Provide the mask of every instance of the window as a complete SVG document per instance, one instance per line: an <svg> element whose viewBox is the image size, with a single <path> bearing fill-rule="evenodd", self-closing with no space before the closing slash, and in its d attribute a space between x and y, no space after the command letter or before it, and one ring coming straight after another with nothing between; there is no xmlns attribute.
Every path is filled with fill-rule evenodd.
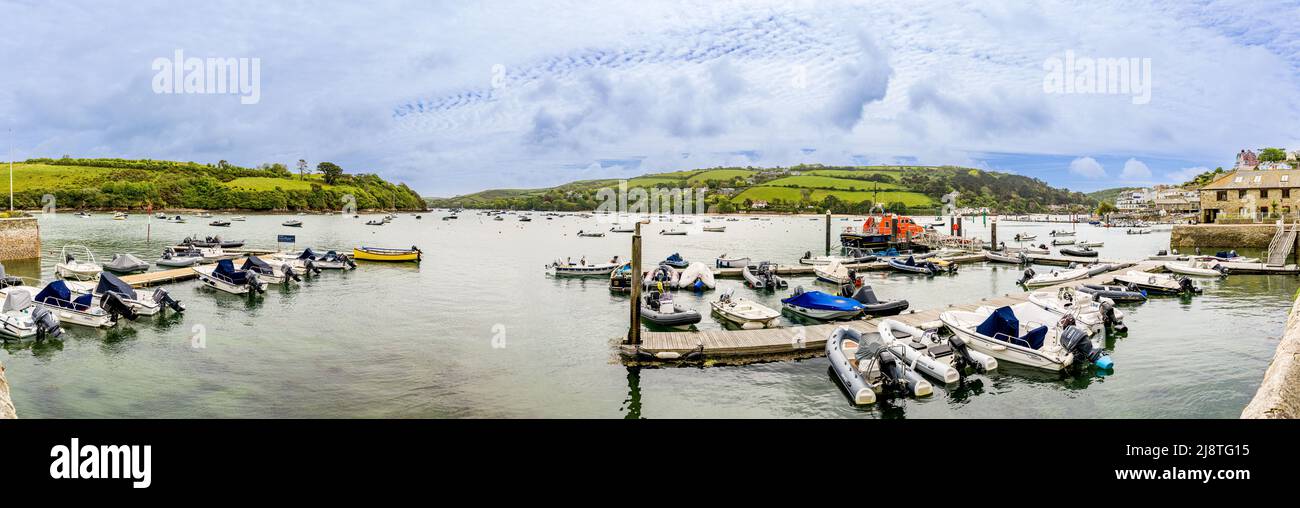
<svg viewBox="0 0 1300 508"><path fill-rule="evenodd" d="M1217 191L1216 194L1216 200L1221 201L1225 201L1228 199L1228 195L1227 191Z"/></svg>
<svg viewBox="0 0 1300 508"><path fill-rule="evenodd" d="M1283 189L1281 190L1282 196L1282 198L1287 199L1291 198L1290 197L1290 191L1291 189L1287 188L1289 189Z"/></svg>
<svg viewBox="0 0 1300 508"><path fill-rule="evenodd" d="M1237 176L1234 180L1233 179L1234 183L1241 183L1244 181L1242 176Z"/></svg>
<svg viewBox="0 0 1300 508"><path fill-rule="evenodd" d="M1269 189L1260 189L1260 198L1268 198Z"/></svg>
<svg viewBox="0 0 1300 508"><path fill-rule="evenodd" d="M1291 207L1289 206L1283 206L1282 205L1281 210L1283 214L1290 214L1291 212Z"/></svg>
<svg viewBox="0 0 1300 508"><path fill-rule="evenodd" d="M1261 182L1262 178L1262 175L1255 175L1253 178L1253 182L1256 183L1257 183Z"/></svg>
<svg viewBox="0 0 1300 508"><path fill-rule="evenodd" d="M1288 175L1285 174L1280 176L1280 181L1284 183L1289 182L1289 175Z"/></svg>
<svg viewBox="0 0 1300 508"><path fill-rule="evenodd" d="M1247 194L1247 190L1238 190L1238 197L1239 199L1243 199L1245 198Z"/></svg>

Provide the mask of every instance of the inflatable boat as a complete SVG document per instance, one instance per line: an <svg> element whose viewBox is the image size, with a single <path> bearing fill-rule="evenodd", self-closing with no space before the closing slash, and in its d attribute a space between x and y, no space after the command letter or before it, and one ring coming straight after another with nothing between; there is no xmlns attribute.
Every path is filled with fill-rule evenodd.
<svg viewBox="0 0 1300 508"><path fill-rule="evenodd" d="M681 308L674 305L671 292L662 292L657 289L653 289L643 299L641 306L641 318L652 324L664 327L685 329L701 321L701 316L699 312L693 309Z"/></svg>
<svg viewBox="0 0 1300 508"><path fill-rule="evenodd" d="M840 327L833 331L824 346L831 365L831 369L839 383L847 392L854 405L875 404L878 394L896 393L920 397L930 395L933 390L932 385L902 359L901 352L902 346L889 347L879 333L861 333L849 327Z"/></svg>

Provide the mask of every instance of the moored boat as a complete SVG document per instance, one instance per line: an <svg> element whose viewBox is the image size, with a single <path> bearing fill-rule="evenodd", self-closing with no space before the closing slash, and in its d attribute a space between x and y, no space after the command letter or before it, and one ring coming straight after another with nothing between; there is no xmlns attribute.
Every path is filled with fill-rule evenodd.
<svg viewBox="0 0 1300 508"><path fill-rule="evenodd" d="M64 279L81 281L96 280L102 271L102 267L96 263L93 253L86 246L76 245L65 245L61 251L62 262L55 265L55 272L57 276ZM79 251L83 259L79 260L68 250Z"/></svg>
<svg viewBox="0 0 1300 508"><path fill-rule="evenodd" d="M1099 253L1097 251L1087 247L1063 247L1059 250L1061 254L1076 257L1097 257Z"/></svg>
<svg viewBox="0 0 1300 508"><path fill-rule="evenodd" d="M124 317L130 320L136 320L137 314L115 294L106 294L97 301L91 294L85 294L75 297L64 281L52 281L31 298L36 304L53 313L61 324L74 324L94 328L106 328L116 324L118 317ZM35 288L24 286L16 288L8 288L35 292Z"/></svg>
<svg viewBox="0 0 1300 508"><path fill-rule="evenodd" d="M0 288L0 339L10 339L21 340L31 338L41 339L45 337L60 337L63 332L61 324L55 314L45 308L35 305L30 289L17 285Z"/></svg>
<svg viewBox="0 0 1300 508"><path fill-rule="evenodd" d="M148 263L129 253L121 254L115 254L112 260L102 266L103 270L120 274L129 274L147 271L149 267Z"/></svg>
<svg viewBox="0 0 1300 508"><path fill-rule="evenodd" d="M1164 264L1165 269L1171 272L1186 275L1206 277L1222 277L1228 275L1230 270L1217 262L1203 261L1190 261L1185 263L1177 263L1169 262Z"/></svg>
<svg viewBox="0 0 1300 508"><path fill-rule="evenodd" d="M1197 294L1202 291L1189 278L1179 275L1160 274L1131 270L1124 274L1113 277L1116 282L1144 290L1148 293L1163 294Z"/></svg>
<svg viewBox="0 0 1300 508"><path fill-rule="evenodd" d="M586 264L585 259L575 264L570 261L562 262L557 260L545 267L556 276L575 276L579 277L592 276L608 276L614 269L618 267L617 263Z"/></svg>
<svg viewBox="0 0 1300 508"><path fill-rule="evenodd" d="M727 321L734 324L742 329L758 329L777 326L779 320L780 312L748 299L733 297L733 291L729 290L720 295L717 300L711 302L711 307L713 311Z"/></svg>
<svg viewBox="0 0 1300 508"><path fill-rule="evenodd" d="M855 286L851 284L845 284L840 286L839 296L851 298L863 306L863 314L875 316L886 316L899 314L908 308L909 304L908 300L880 300L869 285Z"/></svg>
<svg viewBox="0 0 1300 508"><path fill-rule="evenodd" d="M708 266L701 262L693 262L686 268L681 270L678 282L678 288L683 289L693 289L697 291L708 289L714 289L716 286L714 275Z"/></svg>
<svg viewBox="0 0 1300 508"><path fill-rule="evenodd" d="M197 266L190 268L199 274L199 280L203 285L232 294L252 294L265 292L268 282L260 280L256 273L245 270L236 270L231 259L222 259L214 265Z"/></svg>
<svg viewBox="0 0 1300 508"><path fill-rule="evenodd" d="M879 395L897 394L920 397L931 394L933 389L931 384L902 359L904 345L888 345L880 334L873 332L863 333L851 328L842 326L833 331L826 341L825 350L833 372L840 385L845 389L854 405L875 404Z"/></svg>
<svg viewBox="0 0 1300 508"><path fill-rule="evenodd" d="M785 279L777 275L777 265L766 261L755 264L746 265L742 270L742 275L751 288L756 289L764 289L768 291L773 291L777 289L787 287L788 283Z"/></svg>
<svg viewBox="0 0 1300 508"><path fill-rule="evenodd" d="M945 384L957 383L963 378L966 371L985 373L997 369L997 360L991 356L971 348L959 337L955 335L942 338L934 331L923 330L893 319L882 319L876 330L886 344L904 346L893 350L898 351L905 363L925 375Z"/></svg>
<svg viewBox="0 0 1300 508"><path fill-rule="evenodd" d="M699 312L693 309L686 308L675 305L671 292L653 289L642 299L640 315L643 320L658 326L674 328L687 328L701 321L701 316Z"/></svg>
<svg viewBox="0 0 1300 508"><path fill-rule="evenodd" d="M783 307L797 314L816 319L823 320L845 319L852 318L862 313L864 305L850 298L837 296L818 291L806 291L801 287L797 287L791 296L782 300Z"/></svg>
<svg viewBox="0 0 1300 508"><path fill-rule="evenodd" d="M750 258L746 257L728 257L725 253L715 259L715 266L718 268L739 268L747 266L750 262Z"/></svg>
<svg viewBox="0 0 1300 508"><path fill-rule="evenodd" d="M303 222L299 220L289 220L282 223L282 226L287 227L297 227L299 228L303 226Z"/></svg>
<svg viewBox="0 0 1300 508"><path fill-rule="evenodd" d="M178 312L182 312L186 309L180 302L172 298L164 288L157 288L151 292L137 290L117 276L110 273L103 273L95 285L86 282L70 281L65 283L75 298L85 295L91 295L93 299L103 299L105 295L114 294L134 312L140 315L151 316L159 313L167 306Z"/></svg>
<svg viewBox="0 0 1300 508"><path fill-rule="evenodd" d="M418 247L414 246L407 249L397 248L387 248L362 246L354 248L352 258L358 260L392 262L414 262L419 263L422 259L422 252Z"/></svg>
<svg viewBox="0 0 1300 508"><path fill-rule="evenodd" d="M1049 286L1081 279L1088 277L1089 270L1087 267L1063 270L1055 270L1042 274L1038 274L1030 267L1025 269L1022 279L1017 282L1029 288L1038 287Z"/></svg>
<svg viewBox="0 0 1300 508"><path fill-rule="evenodd" d="M999 363L1006 362L1052 371L1060 371L1088 361L1103 369L1113 368L1113 361L1094 343L1085 330L1073 325L1057 328L1055 315L1028 302L1018 304L996 308L982 306L973 311L946 310L940 314L941 322L973 349L998 359Z"/></svg>

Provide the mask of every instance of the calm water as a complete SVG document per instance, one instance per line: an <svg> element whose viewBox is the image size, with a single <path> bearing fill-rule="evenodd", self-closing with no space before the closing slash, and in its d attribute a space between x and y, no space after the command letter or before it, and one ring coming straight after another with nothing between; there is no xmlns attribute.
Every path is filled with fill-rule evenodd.
<svg viewBox="0 0 1300 508"><path fill-rule="evenodd" d="M230 228L210 228L202 218L187 224L153 223L149 242L143 215L116 222L103 215L83 220L70 214L42 217L43 260L5 263L13 274L50 279L64 243L86 244L102 262L123 251L153 261L163 247L193 233L247 239L249 246L274 248L276 233L298 234L298 247L350 249L353 245L420 246L426 253L422 266L366 263L351 273L328 272L293 289L272 289L254 300L209 290L192 281L167 286L190 309L182 315L139 320L105 332L72 327L62 341L7 343L1 355L21 417L850 417L1236 417L1259 384L1299 284L1294 276L1234 276L1204 283L1206 294L1191 299L1156 298L1141 306L1125 306L1130 333L1107 342L1118 367L1109 377L1045 375L1008 367L959 387L939 387L929 399L901 399L866 408L852 408L828 373L825 359L741 367L628 370L614 362L612 342L626 332L627 297L609 294L605 279L555 279L545 275L543 265L556 258L603 260L630 252L630 234L577 239L577 230L607 230L609 225L575 217L500 222L467 212L457 221L441 221L436 211L419 220L405 214L384 228L363 225L369 217L305 216L302 230L279 227L288 216L251 216ZM709 263L721 253L792 263L805 251L823 246L823 221L787 216L766 221L723 222L728 232L659 237L659 225L646 226L645 259L661 259L674 252ZM907 298L917 310L1015 291L1020 268L973 263L956 275L929 279L872 271L869 281L883 298ZM1078 237L1106 242L1103 258L1136 259L1168 245L1168 229L1137 237L1081 224ZM999 227L1000 239L1029 231L1048 242L1047 231L1070 225L1003 222ZM778 308L780 295L755 295L736 280L722 279L719 286ZM706 312L714 291L698 296L683 292L678 301ZM192 348L191 337L202 331L207 347ZM988 238L978 218L967 233ZM821 286L810 278L792 278L792 285ZM699 327L720 327L710 316ZM851 223L835 220L836 231Z"/></svg>

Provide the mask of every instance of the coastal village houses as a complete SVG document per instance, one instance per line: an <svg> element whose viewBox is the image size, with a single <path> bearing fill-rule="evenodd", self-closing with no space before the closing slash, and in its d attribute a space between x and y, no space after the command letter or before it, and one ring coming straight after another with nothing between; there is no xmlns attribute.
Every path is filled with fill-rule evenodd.
<svg viewBox="0 0 1300 508"><path fill-rule="evenodd" d="M1254 222L1280 219L1295 220L1300 212L1300 170L1295 169L1296 152L1288 153L1287 161L1261 162L1253 151L1245 150L1239 152L1234 170L1200 189L1201 212L1200 217L1203 222L1210 223Z"/></svg>

